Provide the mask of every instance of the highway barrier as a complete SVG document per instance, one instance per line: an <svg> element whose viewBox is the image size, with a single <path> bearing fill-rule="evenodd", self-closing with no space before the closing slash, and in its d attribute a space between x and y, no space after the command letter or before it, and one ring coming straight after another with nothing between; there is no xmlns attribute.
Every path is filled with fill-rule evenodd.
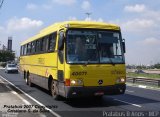
<svg viewBox="0 0 160 117"><path fill-rule="evenodd" d="M135 84L142 84L147 85L160 87L160 79L150 78L146 78L132 77L127 77L126 82L127 82Z"/></svg>

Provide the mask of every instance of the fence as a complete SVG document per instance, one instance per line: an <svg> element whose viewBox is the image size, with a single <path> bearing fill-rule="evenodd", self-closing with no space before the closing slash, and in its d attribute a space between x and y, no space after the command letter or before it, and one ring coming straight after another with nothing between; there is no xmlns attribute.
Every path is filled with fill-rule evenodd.
<svg viewBox="0 0 160 117"><path fill-rule="evenodd" d="M156 86L160 87L160 79L148 78L139 78L131 77L127 77L127 82L129 82L135 84L135 83L148 85L155 86Z"/></svg>

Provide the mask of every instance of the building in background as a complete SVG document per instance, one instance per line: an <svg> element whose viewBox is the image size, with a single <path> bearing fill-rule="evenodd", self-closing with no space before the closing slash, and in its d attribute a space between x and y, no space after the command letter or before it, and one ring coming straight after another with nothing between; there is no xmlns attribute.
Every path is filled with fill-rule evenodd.
<svg viewBox="0 0 160 117"><path fill-rule="evenodd" d="M12 37L8 37L8 43L7 50L12 52Z"/></svg>

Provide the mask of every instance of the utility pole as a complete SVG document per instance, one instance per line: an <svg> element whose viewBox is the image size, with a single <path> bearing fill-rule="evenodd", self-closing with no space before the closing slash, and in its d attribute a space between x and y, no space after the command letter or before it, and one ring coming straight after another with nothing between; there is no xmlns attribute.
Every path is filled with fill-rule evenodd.
<svg viewBox="0 0 160 117"><path fill-rule="evenodd" d="M90 15L93 13L88 12L84 13L87 15L87 19L90 20Z"/></svg>

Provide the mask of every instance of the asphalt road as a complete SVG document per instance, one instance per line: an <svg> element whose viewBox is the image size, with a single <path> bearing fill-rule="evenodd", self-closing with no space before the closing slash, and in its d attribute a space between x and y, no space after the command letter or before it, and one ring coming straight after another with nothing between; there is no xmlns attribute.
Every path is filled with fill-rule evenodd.
<svg viewBox="0 0 160 117"><path fill-rule="evenodd" d="M34 105L38 105L37 102L40 102L42 104L48 107L54 112L61 116L66 117L95 117L109 116L109 113L112 117L114 113L115 114L122 114L127 112L128 116L132 116L137 117L135 116L140 116L144 117L148 115L160 116L160 91L156 90L145 89L136 87L127 86L126 94L122 95L110 96L104 96L101 100L97 100L93 98L86 98L69 100L63 99L59 101L54 100L49 94L47 91L37 86L31 87L30 87L26 85L24 80L20 74L8 74L4 73L4 70L0 70L0 75L4 78L12 83L27 94L35 99L35 100L29 98L25 95L18 91L17 92L25 99L29 102ZM53 114L48 114L48 116L53 116Z"/></svg>

